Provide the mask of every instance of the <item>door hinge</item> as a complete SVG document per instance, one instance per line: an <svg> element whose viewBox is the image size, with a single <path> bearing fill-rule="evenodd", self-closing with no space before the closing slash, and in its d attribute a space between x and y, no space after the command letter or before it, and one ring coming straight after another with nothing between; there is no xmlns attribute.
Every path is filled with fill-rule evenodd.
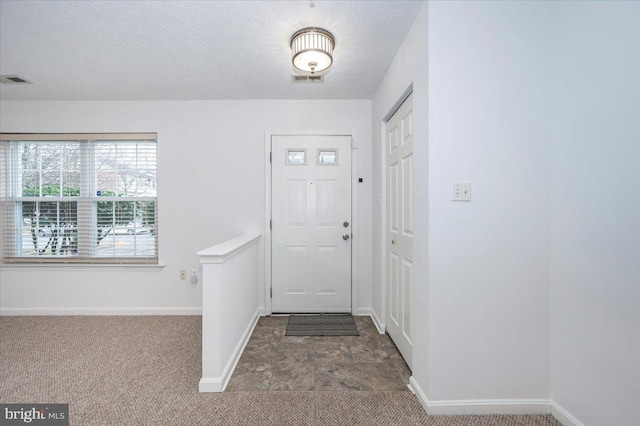
<svg viewBox="0 0 640 426"><path fill-rule="evenodd" d="M270 163L272 163L272 152L269 153L270 157Z"/></svg>
<svg viewBox="0 0 640 426"><path fill-rule="evenodd" d="M272 229L272 220L270 220L270 232Z"/></svg>
<svg viewBox="0 0 640 426"><path fill-rule="evenodd" d="M270 290L270 298L272 298L273 294L273 289L271 285Z"/></svg>

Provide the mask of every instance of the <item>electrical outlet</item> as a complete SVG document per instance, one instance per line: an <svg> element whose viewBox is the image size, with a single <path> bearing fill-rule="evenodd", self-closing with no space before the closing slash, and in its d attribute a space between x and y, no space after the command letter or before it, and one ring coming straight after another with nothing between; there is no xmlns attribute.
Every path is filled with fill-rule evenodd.
<svg viewBox="0 0 640 426"><path fill-rule="evenodd" d="M471 201L471 183L453 182L452 185L452 201Z"/></svg>
<svg viewBox="0 0 640 426"><path fill-rule="evenodd" d="M191 283L193 284L197 284L198 282L198 273L197 269L192 269L191 279Z"/></svg>
<svg viewBox="0 0 640 426"><path fill-rule="evenodd" d="M180 271L180 280L186 280L186 270L182 269Z"/></svg>

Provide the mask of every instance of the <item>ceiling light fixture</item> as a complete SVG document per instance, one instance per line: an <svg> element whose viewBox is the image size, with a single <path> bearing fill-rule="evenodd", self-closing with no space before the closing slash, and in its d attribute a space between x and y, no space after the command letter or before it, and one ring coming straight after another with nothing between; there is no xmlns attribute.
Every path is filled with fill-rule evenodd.
<svg viewBox="0 0 640 426"><path fill-rule="evenodd" d="M301 73L310 74L316 74L325 72L329 70L333 63L333 52L335 45L335 41L333 35L325 29L311 27L297 31L291 38L290 45L292 52L292 62L295 69Z"/></svg>

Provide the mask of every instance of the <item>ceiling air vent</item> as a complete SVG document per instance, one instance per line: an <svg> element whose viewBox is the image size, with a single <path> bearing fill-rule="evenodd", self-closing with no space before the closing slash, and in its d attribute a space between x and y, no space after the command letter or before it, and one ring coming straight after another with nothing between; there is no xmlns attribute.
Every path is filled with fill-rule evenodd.
<svg viewBox="0 0 640 426"><path fill-rule="evenodd" d="M29 84L32 83L19 77L15 75L3 75L1 76L0 77L0 83L7 84Z"/></svg>
<svg viewBox="0 0 640 426"><path fill-rule="evenodd" d="M295 83L323 83L324 81L324 76L322 75L292 75L292 82Z"/></svg>

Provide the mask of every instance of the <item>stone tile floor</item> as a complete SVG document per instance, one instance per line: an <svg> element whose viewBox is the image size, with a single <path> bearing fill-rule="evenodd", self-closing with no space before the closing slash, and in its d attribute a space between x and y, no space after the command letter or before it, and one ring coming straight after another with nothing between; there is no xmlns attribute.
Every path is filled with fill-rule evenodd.
<svg viewBox="0 0 640 426"><path fill-rule="evenodd" d="M370 317L354 317L360 336L285 336L288 316L272 316L260 318L244 351L226 389L228 391L263 391L267 390L296 391L330 390L335 391L389 391L408 390L407 385L411 372L388 335L378 333Z"/></svg>

